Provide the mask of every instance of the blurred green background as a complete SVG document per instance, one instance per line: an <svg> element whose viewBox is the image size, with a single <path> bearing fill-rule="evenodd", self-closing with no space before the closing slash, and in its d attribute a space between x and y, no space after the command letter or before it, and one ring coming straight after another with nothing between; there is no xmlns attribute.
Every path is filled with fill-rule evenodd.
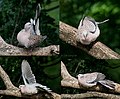
<svg viewBox="0 0 120 99"><path fill-rule="evenodd" d="M101 31L101 33L97 40L103 43L116 52L120 54L120 17L120 5L119 7L120 1L118 0L101 0L103 1L95 0L64 0L60 0L60 20L72 26L77 28L82 17L85 16L89 16L93 17L96 21L102 21L106 19L109 19L109 21L103 24L99 25L99 27ZM73 54L71 53L78 54L70 48L72 47L68 45L63 42L61 42L62 47L61 49L61 53L64 54ZM64 49L68 49L67 51Z"/></svg>
<svg viewBox="0 0 120 99"><path fill-rule="evenodd" d="M59 20L59 1L57 0L0 0L0 34L2 37L6 42L17 46L18 42L16 38L17 35L20 30L24 28L24 24L30 21L30 18L34 18L36 10L36 7L39 2L42 8L39 19L40 19L40 30L42 35L47 35L47 39L40 45L42 46L46 46L50 45L59 44L59 38L58 34L59 32L58 28Z"/></svg>
<svg viewBox="0 0 120 99"><path fill-rule="evenodd" d="M60 74L60 57L58 56L53 56L49 57L0 57L0 64L5 71L9 76L12 82L15 86L19 87L20 84L24 84L21 73L21 64L23 59L27 60L28 61L30 65L34 75L35 75L37 83L39 83L45 85L51 89L52 91L60 94L61 90L60 79L61 81ZM0 79L0 90L5 89L4 83L3 82L1 78ZM13 97L10 98L10 96L3 96L2 99L13 99Z"/></svg>

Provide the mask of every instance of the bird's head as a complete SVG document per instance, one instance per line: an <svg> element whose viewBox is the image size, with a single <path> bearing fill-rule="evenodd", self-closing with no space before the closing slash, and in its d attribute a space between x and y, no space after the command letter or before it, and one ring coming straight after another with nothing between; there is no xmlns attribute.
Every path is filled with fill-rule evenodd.
<svg viewBox="0 0 120 99"><path fill-rule="evenodd" d="M25 31L28 31L31 27L31 23L29 22L27 22L24 26Z"/></svg>
<svg viewBox="0 0 120 99"><path fill-rule="evenodd" d="M85 76L82 74L78 74L77 77L79 78L83 78Z"/></svg>
<svg viewBox="0 0 120 99"><path fill-rule="evenodd" d="M26 85L20 85L19 88L23 94L24 93L26 92Z"/></svg>

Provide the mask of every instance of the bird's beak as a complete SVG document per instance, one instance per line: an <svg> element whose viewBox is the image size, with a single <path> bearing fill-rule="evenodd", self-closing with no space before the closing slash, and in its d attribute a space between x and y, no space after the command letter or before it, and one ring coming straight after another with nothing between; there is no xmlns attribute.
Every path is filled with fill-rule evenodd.
<svg viewBox="0 0 120 99"><path fill-rule="evenodd" d="M89 33L85 32L83 34L84 38L86 38L88 34Z"/></svg>

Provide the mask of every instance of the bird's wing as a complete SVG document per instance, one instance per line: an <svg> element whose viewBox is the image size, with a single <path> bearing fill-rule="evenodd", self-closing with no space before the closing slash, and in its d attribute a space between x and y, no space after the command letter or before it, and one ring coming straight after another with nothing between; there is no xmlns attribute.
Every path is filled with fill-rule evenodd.
<svg viewBox="0 0 120 99"><path fill-rule="evenodd" d="M105 75L101 73L97 73L97 79L95 80L99 81L105 79L106 76Z"/></svg>
<svg viewBox="0 0 120 99"><path fill-rule="evenodd" d="M21 69L22 67L22 74L25 85L26 83L26 78L28 82L30 84L36 83L36 80L34 74L32 72L31 68L29 64L26 60L23 60L22 63L21 67L22 65Z"/></svg>
<svg viewBox="0 0 120 99"><path fill-rule="evenodd" d="M94 83L97 77L98 76L94 73L88 73L84 74L85 76L86 82L89 83Z"/></svg>
<svg viewBox="0 0 120 99"><path fill-rule="evenodd" d="M83 27L88 31L92 33L95 33L97 28L97 26L96 22L93 18L89 17L85 17L83 23Z"/></svg>
<svg viewBox="0 0 120 99"><path fill-rule="evenodd" d="M39 18L41 10L41 7L39 3L38 6L36 8L36 14L34 20L34 28L36 35L40 35L39 24Z"/></svg>
<svg viewBox="0 0 120 99"><path fill-rule="evenodd" d="M101 73L98 72L94 72L93 74L92 72L89 78L89 81L86 82L90 83L97 82L101 80L105 79L105 75Z"/></svg>

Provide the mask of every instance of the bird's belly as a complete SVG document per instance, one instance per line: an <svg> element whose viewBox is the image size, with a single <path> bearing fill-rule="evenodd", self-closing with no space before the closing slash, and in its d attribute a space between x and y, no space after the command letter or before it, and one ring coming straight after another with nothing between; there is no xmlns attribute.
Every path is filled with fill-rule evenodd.
<svg viewBox="0 0 120 99"><path fill-rule="evenodd" d="M22 45L26 47L28 46L29 40L30 39L28 39L30 35L26 35L25 33L20 33L22 32L18 33L17 38L17 39L21 46Z"/></svg>

